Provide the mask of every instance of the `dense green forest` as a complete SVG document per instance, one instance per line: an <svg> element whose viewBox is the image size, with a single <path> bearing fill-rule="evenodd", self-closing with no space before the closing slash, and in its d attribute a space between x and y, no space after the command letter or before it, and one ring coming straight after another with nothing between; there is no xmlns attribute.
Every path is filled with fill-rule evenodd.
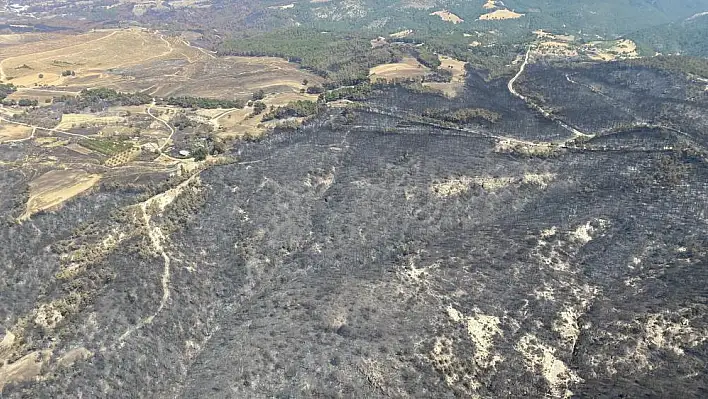
<svg viewBox="0 0 708 399"><path fill-rule="evenodd" d="M263 121L267 121L277 119L283 119L293 117L306 117L314 115L318 112L319 108L318 103L311 101L298 100L290 103L285 106L274 108L264 115L262 119Z"/></svg>
<svg viewBox="0 0 708 399"><path fill-rule="evenodd" d="M624 62L634 65L645 66L664 70L672 72L684 73L697 76L704 78L708 78L708 59L688 56L657 56L653 57L647 57L629 60Z"/></svg>
<svg viewBox="0 0 708 399"><path fill-rule="evenodd" d="M245 104L243 101L237 100L229 100L195 97L187 97L183 96L181 97L170 97L160 102L169 105L178 106L184 108L208 109L223 108L243 108Z"/></svg>
<svg viewBox="0 0 708 399"><path fill-rule="evenodd" d="M401 53L391 48L372 48L370 38L361 34L320 32L309 29L295 28L283 31L267 33L250 37L230 40L224 43L221 50L221 54L256 56L275 56L285 58L292 62L299 63L302 67L327 78L331 82L336 82L335 86L357 84L368 79L368 72L369 68L377 65L400 60Z"/></svg>
<svg viewBox="0 0 708 399"><path fill-rule="evenodd" d="M708 57L708 15L704 15L676 23L668 24L643 30L631 34L628 36L643 46L663 54L678 54L702 57Z"/></svg>
<svg viewBox="0 0 708 399"><path fill-rule="evenodd" d="M16 87L12 84L0 84L0 100L3 100L9 95L16 91Z"/></svg>

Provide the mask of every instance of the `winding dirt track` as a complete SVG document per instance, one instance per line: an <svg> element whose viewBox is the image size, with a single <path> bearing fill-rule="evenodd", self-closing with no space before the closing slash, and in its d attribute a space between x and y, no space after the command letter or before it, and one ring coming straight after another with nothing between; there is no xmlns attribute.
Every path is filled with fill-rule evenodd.
<svg viewBox="0 0 708 399"><path fill-rule="evenodd" d="M551 113L531 101L525 96L521 94L514 89L514 84L523 73L529 61L530 53L533 47L534 46L529 46L524 57L524 60L515 76L511 78L507 85L509 92L513 95L521 99L533 108L540 112L543 116L556 122L562 127L572 133L574 135L566 141L569 141L579 137L595 137L591 134L585 133L571 126L557 118L553 117Z"/></svg>

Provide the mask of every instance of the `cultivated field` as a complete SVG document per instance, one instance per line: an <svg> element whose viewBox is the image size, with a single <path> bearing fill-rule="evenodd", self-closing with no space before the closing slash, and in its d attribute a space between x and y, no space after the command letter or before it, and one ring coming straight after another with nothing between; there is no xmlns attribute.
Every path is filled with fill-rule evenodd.
<svg viewBox="0 0 708 399"><path fill-rule="evenodd" d="M30 136L33 129L29 127L13 124L2 122L0 122L0 143L10 141L22 139L26 138Z"/></svg>
<svg viewBox="0 0 708 399"><path fill-rule="evenodd" d="M25 212L20 218L20 220L26 220L32 215L40 211L52 208L59 205L65 201L76 196L89 189L99 181L102 176L95 174L90 174L82 170L53 170L42 175L29 183L30 193Z"/></svg>
<svg viewBox="0 0 708 399"><path fill-rule="evenodd" d="M445 56L439 56L441 64L439 68L440 69L448 70L452 72L452 78L450 82L428 82L424 83L424 86L435 89L443 93L448 97L456 97L462 90L464 86L466 71L465 67L466 63L451 57Z"/></svg>
<svg viewBox="0 0 708 399"><path fill-rule="evenodd" d="M371 81L375 81L378 79L383 79L387 80L399 78L412 78L421 77L426 74L430 70L415 59L416 58L409 57L405 57L401 62L379 65L371 69L369 74Z"/></svg>
<svg viewBox="0 0 708 399"><path fill-rule="evenodd" d="M269 93L298 93L302 87L302 82L305 78L313 84L321 84L322 78L299 69L296 65L279 58L269 57L217 57L205 50L194 47L184 40L141 29L101 30L79 35L42 35L43 41L34 40L37 36L20 34L15 40L5 39L8 44L0 48L0 81L12 83L21 88L15 98L36 98L42 103L51 96L61 95L63 91L70 91L72 95L83 88L96 87L108 87L127 92L146 91L156 96L193 96L232 99L249 97L252 92L262 89Z"/></svg>

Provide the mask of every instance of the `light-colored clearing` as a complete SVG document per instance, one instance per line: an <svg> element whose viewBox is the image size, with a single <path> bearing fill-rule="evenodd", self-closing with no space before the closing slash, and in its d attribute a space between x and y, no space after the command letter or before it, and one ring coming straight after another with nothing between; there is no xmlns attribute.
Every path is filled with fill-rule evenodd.
<svg viewBox="0 0 708 399"><path fill-rule="evenodd" d="M541 373L551 387L553 397L561 397L568 398L574 394L568 389L570 384L581 382L582 380L560 360L555 355L555 349L542 343L534 336L530 334L526 334L521 339L516 346L516 350L523 355L531 371Z"/></svg>
<svg viewBox="0 0 708 399"><path fill-rule="evenodd" d="M28 354L10 364L5 364L0 367L0 393L6 384L33 380L40 375L42 366L49 361L52 351L50 350L44 350L40 351L35 351Z"/></svg>
<svg viewBox="0 0 708 399"><path fill-rule="evenodd" d="M584 245L591 241L598 232L591 224L591 222L587 222L586 224L578 226L575 230L571 232L570 237ZM609 222L603 219L597 219L596 221L599 225L600 231L604 230L609 224Z"/></svg>
<svg viewBox="0 0 708 399"><path fill-rule="evenodd" d="M61 367L70 367L76 362L80 360L85 360L91 357L93 354L92 352L83 347L79 347L68 351L57 360L57 364Z"/></svg>
<svg viewBox="0 0 708 399"><path fill-rule="evenodd" d="M432 184L429 191L434 195L440 198L444 198L459 195L468 191L473 180L472 178L465 176L458 178L452 178L445 181Z"/></svg>
<svg viewBox="0 0 708 399"><path fill-rule="evenodd" d="M432 15L439 16L443 21L450 22L454 24L458 24L464 22L464 20L458 16L453 13L452 13L447 10L440 10L442 11L437 11L430 14L432 17Z"/></svg>
<svg viewBox="0 0 708 399"><path fill-rule="evenodd" d="M29 137L31 134L33 129L30 127L15 124L5 123L0 123L0 143L3 142L22 139Z"/></svg>
<svg viewBox="0 0 708 399"><path fill-rule="evenodd" d="M397 32L393 33L392 32L389 36L392 38L402 38L410 36L413 32L413 30L409 29L408 29Z"/></svg>
<svg viewBox="0 0 708 399"><path fill-rule="evenodd" d="M369 74L371 81L375 81L379 79L412 78L422 77L430 70L418 62L415 58L409 57L405 57L401 62L379 65L370 69Z"/></svg>
<svg viewBox="0 0 708 399"><path fill-rule="evenodd" d="M450 82L427 82L423 83L423 86L442 92L446 97L453 98L459 95L463 90L465 81L466 73L465 67L467 63L448 56L438 55L441 64L438 69L452 71L452 78Z"/></svg>
<svg viewBox="0 0 708 399"><path fill-rule="evenodd" d="M82 170L54 170L46 173L30 182L30 194L26 206L26 211L19 219L24 221L32 215L40 211L52 208L86 191L92 187L100 180L101 176L88 173Z"/></svg>
<svg viewBox="0 0 708 399"><path fill-rule="evenodd" d="M529 156L549 156L559 151L559 147L551 143L544 142L540 143L536 143L512 139L497 141L494 151L498 153L505 153Z"/></svg>
<svg viewBox="0 0 708 399"><path fill-rule="evenodd" d="M276 6L270 6L267 8L272 9L278 9L282 10L294 8L295 4L296 3L291 3L291 4Z"/></svg>
<svg viewBox="0 0 708 399"><path fill-rule="evenodd" d="M572 351L580 335L580 326L578 323L579 317L586 312L592 299L597 295L598 290L586 284L571 287L573 295L564 299L564 305L554 321L553 328L561 337L563 346L567 351Z"/></svg>
<svg viewBox="0 0 708 399"><path fill-rule="evenodd" d="M456 323L465 323L468 334L475 346L475 350L474 357L477 365L485 368L492 367L497 363L502 360L501 356L497 355L492 356L491 351L493 347L493 340L496 335L503 335L502 331L499 327L500 322L499 318L495 316L486 315L476 312L475 316L466 316L450 305L446 308L449 318Z"/></svg>
<svg viewBox="0 0 708 399"><path fill-rule="evenodd" d="M99 126L103 125L118 124L125 122L125 118L114 116L99 116L92 114L63 114L60 123L54 128L61 130L66 130L77 127Z"/></svg>
<svg viewBox="0 0 708 399"><path fill-rule="evenodd" d="M485 190L491 192L497 191L514 183L515 179L512 177L507 176L499 177L483 176L485 177L476 177L471 180L476 185L481 187Z"/></svg>
<svg viewBox="0 0 708 399"><path fill-rule="evenodd" d="M487 0L485 4L482 7L485 9L489 9L487 10L493 9L497 7L496 3L498 2L494 0Z"/></svg>
<svg viewBox="0 0 708 399"><path fill-rule="evenodd" d="M620 39L613 41L606 42L600 41L596 41L588 43L582 46L582 50L588 55L590 59L601 61L611 61L621 59L635 58L639 57L636 44L632 40L626 39Z"/></svg>
<svg viewBox="0 0 708 399"><path fill-rule="evenodd" d="M236 98L249 99L253 92L263 88L267 93L299 93L303 87L302 83L305 78L313 85L322 85L323 78L303 70L281 58L271 57L241 57L231 56L217 57L209 51L195 47L181 37L172 37L142 29L101 30L83 34L48 34L38 41L21 41L0 47L0 80L7 80L11 77L16 86L28 86L19 90L23 96L43 100L64 93L56 90L66 90L75 94L85 87L105 87L125 92L146 91L155 97L186 96L232 99ZM61 72L68 70L75 71L75 76L62 77ZM45 86L58 86L50 89Z"/></svg>
<svg viewBox="0 0 708 399"><path fill-rule="evenodd" d="M517 19L525 15L511 11L507 9L500 9L489 13L481 15L478 20L498 20Z"/></svg>

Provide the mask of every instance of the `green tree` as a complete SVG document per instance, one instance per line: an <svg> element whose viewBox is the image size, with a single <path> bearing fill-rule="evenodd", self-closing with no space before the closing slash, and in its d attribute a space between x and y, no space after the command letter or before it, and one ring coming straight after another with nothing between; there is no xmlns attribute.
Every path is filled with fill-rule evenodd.
<svg viewBox="0 0 708 399"><path fill-rule="evenodd" d="M252 98L254 101L258 101L264 99L265 97L265 93L263 89L258 90L258 91L253 93Z"/></svg>

